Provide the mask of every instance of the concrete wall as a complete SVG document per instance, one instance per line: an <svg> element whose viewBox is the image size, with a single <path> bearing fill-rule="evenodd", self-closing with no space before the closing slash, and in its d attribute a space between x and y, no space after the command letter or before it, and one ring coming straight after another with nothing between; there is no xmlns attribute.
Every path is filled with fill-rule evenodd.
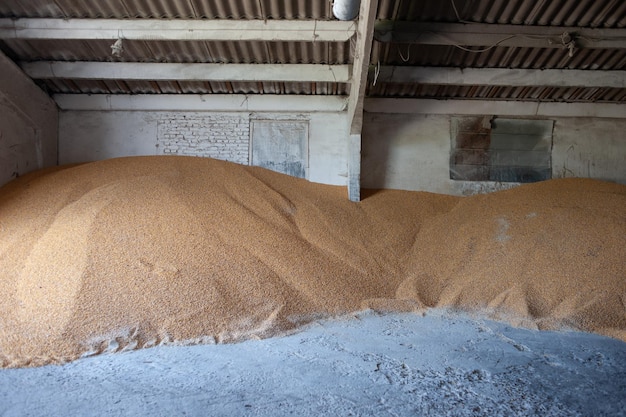
<svg viewBox="0 0 626 417"><path fill-rule="evenodd" d="M363 188L388 188L425 191L459 195L465 195L511 187L516 184L508 183L455 181L449 179L451 116L444 115L365 113L362 149L362 168L361 175ZM552 178L576 176L608 180L626 184L626 119L550 118L555 121L553 136L552 161Z"/></svg>
<svg viewBox="0 0 626 417"><path fill-rule="evenodd" d="M61 164L90 161L122 156L141 155L174 154L208 156L249 165L250 139L250 123L256 120L305 120L309 122L307 178L311 181L336 185L347 185L348 133L345 113L326 112L312 113L222 112L108 111L62 111L60 115L59 136L59 160ZM451 141L451 116L414 114L366 113L363 127L361 181L362 188L388 188L425 191L458 195L486 192L513 187L514 183L459 181L450 180L449 170ZM576 176L594 178L626 183L626 119L554 118L554 126L551 156L553 178Z"/></svg>
<svg viewBox="0 0 626 417"><path fill-rule="evenodd" d="M69 110L60 112L59 125L59 164L93 161L124 156L172 154L207 156L249 165L249 158L245 159L242 155L249 155L250 135L249 126L250 120L305 120L309 122L308 150L309 168L306 175L310 181L336 185L347 185L347 125L345 113L318 112L314 113L196 112L136 111L81 111Z"/></svg>
<svg viewBox="0 0 626 417"><path fill-rule="evenodd" d="M594 178L618 182L626 184L626 119L594 119L578 118L576 119L560 119L556 120L553 138L552 162L553 178L572 177L579 177Z"/></svg>
<svg viewBox="0 0 626 417"><path fill-rule="evenodd" d="M40 89L9 59L0 52L0 186L18 176L34 170L57 164L58 111L55 103Z"/></svg>

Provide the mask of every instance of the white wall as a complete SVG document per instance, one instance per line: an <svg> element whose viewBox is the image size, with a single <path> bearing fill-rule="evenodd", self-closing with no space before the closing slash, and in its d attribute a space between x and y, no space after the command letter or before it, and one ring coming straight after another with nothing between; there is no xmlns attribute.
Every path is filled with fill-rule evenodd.
<svg viewBox="0 0 626 417"><path fill-rule="evenodd" d="M574 119L560 119L556 121L553 138L552 167L554 178L569 177L581 177L601 179L618 182L626 184L626 119L602 119L576 118Z"/></svg>
<svg viewBox="0 0 626 417"><path fill-rule="evenodd" d="M34 170L57 164L58 111L55 103L24 74L13 62L0 52L0 186L18 176Z"/></svg>
<svg viewBox="0 0 626 417"><path fill-rule="evenodd" d="M438 115L376 113L366 113L364 119L361 175L363 188L388 188L425 191L459 195L490 191L514 186L510 183L476 182L453 181L449 179L450 137L450 115ZM553 178L572 176L608 180L626 184L626 119L551 118L555 123L553 135L552 164Z"/></svg>
<svg viewBox="0 0 626 417"><path fill-rule="evenodd" d="M315 182L334 185L347 185L348 178L348 138L349 140L347 117L345 113L310 113L309 140L309 180Z"/></svg>
<svg viewBox="0 0 626 417"><path fill-rule="evenodd" d="M448 118L440 116L408 115L398 114L377 114L365 113L362 140L361 184L363 188L419 189L445 193L450 192L449 184L441 181L449 176L450 128Z"/></svg>
<svg viewBox="0 0 626 417"><path fill-rule="evenodd" d="M159 135L158 124L169 118L173 120L183 113L195 119L215 119L221 116L248 120L253 119L270 118L288 120L292 118L309 121L309 161L308 180L315 182L336 185L346 185L347 177L348 128L345 113L335 112L282 113L222 112L180 112L148 111L89 111L67 110L60 113L59 122L59 164L65 164L100 160L114 157L163 154L163 147L157 147ZM216 152L214 156L227 160L241 162L239 158L230 158L226 152L223 156ZM198 127L191 127L200 130L204 128ZM208 156L199 152L199 156ZM229 146L228 142L221 146Z"/></svg>
<svg viewBox="0 0 626 417"><path fill-rule="evenodd" d="M109 112L87 111L61 111L59 117L59 164L79 163L125 156L157 155L157 114L153 113L124 111Z"/></svg>

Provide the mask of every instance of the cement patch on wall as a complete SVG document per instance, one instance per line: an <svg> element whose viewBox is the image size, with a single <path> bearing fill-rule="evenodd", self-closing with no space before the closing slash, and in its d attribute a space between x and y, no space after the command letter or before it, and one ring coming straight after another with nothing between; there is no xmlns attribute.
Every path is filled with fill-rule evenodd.
<svg viewBox="0 0 626 417"><path fill-rule="evenodd" d="M362 147L361 182L362 188L387 188L409 190L420 190L443 193L454 193L449 178L450 132L449 118L445 116L438 116L395 114L376 114L366 113L363 126Z"/></svg>
<svg viewBox="0 0 626 417"><path fill-rule="evenodd" d="M306 178L308 169L308 137L309 123L305 120L252 120L251 125L251 164L299 178Z"/></svg>

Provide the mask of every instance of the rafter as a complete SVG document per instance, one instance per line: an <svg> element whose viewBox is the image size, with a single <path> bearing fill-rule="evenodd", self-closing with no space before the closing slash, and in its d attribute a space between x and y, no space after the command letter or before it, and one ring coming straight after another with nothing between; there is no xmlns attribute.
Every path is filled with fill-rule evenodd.
<svg viewBox="0 0 626 417"><path fill-rule="evenodd" d="M112 79L135 80L177 80L200 81L281 81L304 82L350 82L350 65L283 64L236 64L172 63L137 63L115 62L81 62L39 61L19 64L24 72L33 79L89 79L108 80Z"/></svg>
<svg viewBox="0 0 626 417"><path fill-rule="evenodd" d="M124 94L115 95L105 94L55 94L53 98L61 110L97 110L134 111L139 110L146 111L150 110L157 111L233 111L306 112L338 112L345 111L347 99L345 96L291 96L287 99L280 95L204 94L138 94L134 95Z"/></svg>
<svg viewBox="0 0 626 417"><path fill-rule="evenodd" d="M469 68L463 69L448 67L389 66L382 66L379 71L375 67L370 67L370 78L375 78L377 82L405 83L451 85L468 85L521 86L590 87L626 88L626 71L576 70L546 69L547 70L521 69Z"/></svg>
<svg viewBox="0 0 626 417"><path fill-rule="evenodd" d="M413 43L432 45L450 45L470 47L491 47L496 46L550 48L568 48L574 50L578 48L626 48L626 29L592 29L572 27L514 25L494 24L426 23L421 22L393 21L378 21L375 28L375 39L380 42Z"/></svg>
<svg viewBox="0 0 626 417"><path fill-rule="evenodd" d="M307 20L201 20L129 19L58 19L36 18L10 19L0 19L0 39L104 39L113 40L117 39L140 40L180 40L187 41L196 40L219 41L307 41L346 42L354 35L356 28L355 22Z"/></svg>
<svg viewBox="0 0 626 417"><path fill-rule="evenodd" d="M420 114L465 115L487 115L533 117L580 117L603 118L626 118L626 114L623 104L605 103L562 103L489 100L466 100L458 99L440 100L436 99L368 98L365 102L365 111L372 113L397 113Z"/></svg>

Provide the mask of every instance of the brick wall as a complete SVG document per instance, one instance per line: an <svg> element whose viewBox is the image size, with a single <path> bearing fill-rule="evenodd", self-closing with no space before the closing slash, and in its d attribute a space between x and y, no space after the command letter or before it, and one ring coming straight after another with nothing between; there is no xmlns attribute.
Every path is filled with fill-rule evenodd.
<svg viewBox="0 0 626 417"><path fill-rule="evenodd" d="M233 114L205 113L164 113L159 116L157 130L157 145L159 154L170 155L182 155L208 157L249 165L249 157L250 129L249 115L244 113Z"/></svg>

